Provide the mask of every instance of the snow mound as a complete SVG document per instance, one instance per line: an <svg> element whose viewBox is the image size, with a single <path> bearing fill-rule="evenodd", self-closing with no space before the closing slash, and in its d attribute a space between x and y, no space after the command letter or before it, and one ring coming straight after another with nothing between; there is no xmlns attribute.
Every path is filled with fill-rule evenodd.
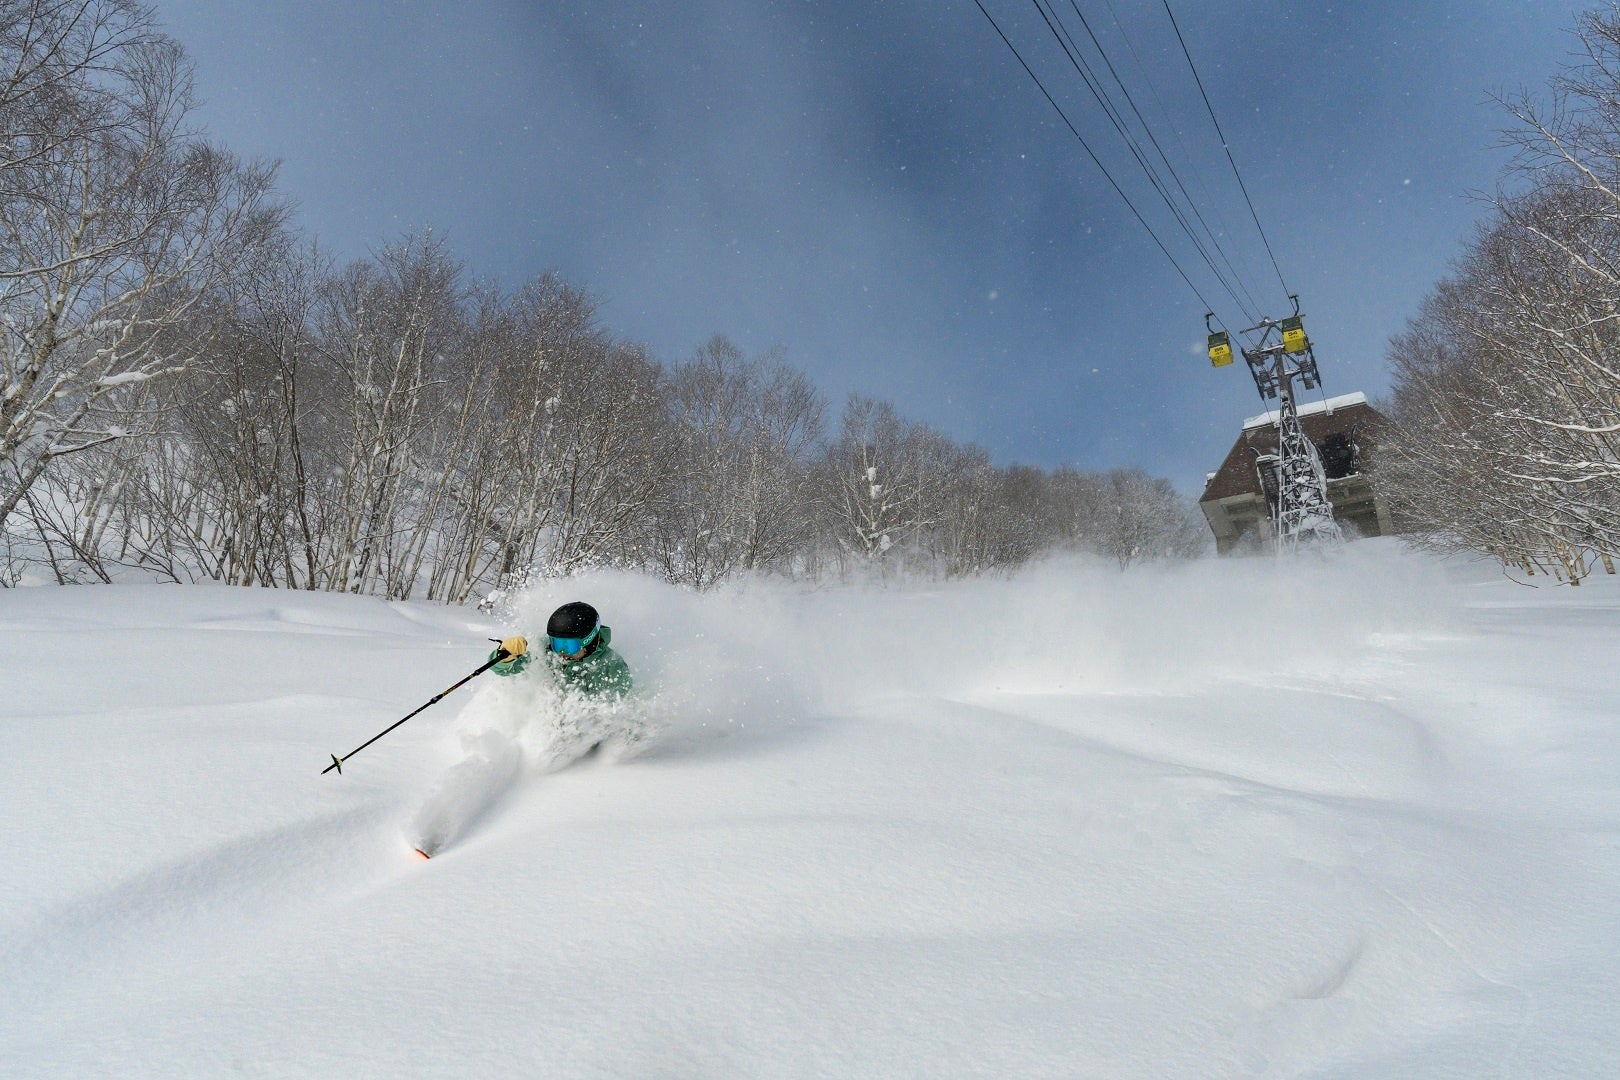
<svg viewBox="0 0 1620 1080"><path fill-rule="evenodd" d="M1604 577L1575 588L1523 589L1482 564L1440 562L1371 541L1322 561L1226 560L1130 571L1059 559L1006 579L880 589L810 589L757 581L702 595L611 572L539 587L505 626L461 609L257 590L128 586L0 591L0 811L10 842L0 885L0 1076L930 1076L1111 1077L1620 1075L1613 912L1620 897L1620 735L1613 721L1620 588ZM611 710L562 699L540 679L482 676L324 776L321 769L483 663L490 636L539 631L553 606L577 598L599 607L639 682L633 701Z"/></svg>

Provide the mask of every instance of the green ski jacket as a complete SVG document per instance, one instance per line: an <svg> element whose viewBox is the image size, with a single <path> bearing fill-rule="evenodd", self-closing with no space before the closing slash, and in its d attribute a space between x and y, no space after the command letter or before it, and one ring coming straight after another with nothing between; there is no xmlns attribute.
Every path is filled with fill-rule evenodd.
<svg viewBox="0 0 1620 1080"><path fill-rule="evenodd" d="M559 688L592 698L619 698L629 693L633 686L633 679L628 665L620 655L610 647L611 628L603 624L589 654L575 661L566 661L550 652L548 639L540 638L545 647L542 665ZM495 665L491 670L498 676L509 676L521 673L529 666L534 655L534 648L520 656ZM500 650L494 650L489 657L493 660Z"/></svg>

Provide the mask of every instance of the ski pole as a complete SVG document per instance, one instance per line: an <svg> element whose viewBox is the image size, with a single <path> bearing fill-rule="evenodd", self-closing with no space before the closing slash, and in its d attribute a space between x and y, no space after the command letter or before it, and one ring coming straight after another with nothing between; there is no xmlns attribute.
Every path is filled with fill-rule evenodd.
<svg viewBox="0 0 1620 1080"><path fill-rule="evenodd" d="M496 656L421 706L342 757L332 755L332 763L322 770L322 774L336 770L340 775L342 763L466 683L509 657L505 649L497 649Z"/></svg>

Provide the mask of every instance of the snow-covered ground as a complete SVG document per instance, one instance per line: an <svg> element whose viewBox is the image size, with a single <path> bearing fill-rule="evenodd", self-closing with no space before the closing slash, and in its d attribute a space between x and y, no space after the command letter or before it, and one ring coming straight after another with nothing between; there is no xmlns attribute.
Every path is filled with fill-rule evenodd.
<svg viewBox="0 0 1620 1080"><path fill-rule="evenodd" d="M1601 574L1579 588L1523 588L1482 564L1442 563L1373 541L1278 572L1265 558L1130 571L1060 562L1005 580L910 588L806 590L765 583L698 596L625 575L575 580L532 597L517 628L461 610L352 597L203 587L120 586L0 591L0 1077L30 1077L1453 1077L1620 1076L1620 664L1620 586ZM322 768L483 662L489 635L540 627L552 605L580 597L598 604L646 692L628 730L577 762L599 718L559 708L535 683L482 676L325 776ZM413 858L407 840L428 821L451 841L431 863Z"/></svg>

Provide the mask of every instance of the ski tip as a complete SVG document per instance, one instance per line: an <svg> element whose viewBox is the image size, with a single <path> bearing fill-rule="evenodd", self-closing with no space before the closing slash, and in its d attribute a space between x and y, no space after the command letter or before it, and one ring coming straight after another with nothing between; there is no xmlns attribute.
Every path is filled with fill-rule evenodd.
<svg viewBox="0 0 1620 1080"><path fill-rule="evenodd" d="M425 861L430 859L430 855L419 847L413 849L414 854L420 859Z"/></svg>

